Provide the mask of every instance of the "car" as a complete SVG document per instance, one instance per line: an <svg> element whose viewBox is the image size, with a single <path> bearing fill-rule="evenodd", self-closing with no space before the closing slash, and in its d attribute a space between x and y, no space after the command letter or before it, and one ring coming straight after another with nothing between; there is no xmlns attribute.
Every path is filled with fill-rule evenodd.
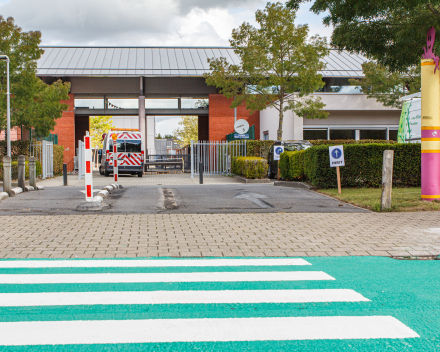
<svg viewBox="0 0 440 352"><path fill-rule="evenodd" d="M274 158L274 151L275 147L280 145L283 146L285 151L294 151L305 150L313 146L309 141L303 140L292 140L288 141L276 141L271 147L269 151L267 156L268 170L268 176L271 180L277 175L278 169L278 162Z"/></svg>

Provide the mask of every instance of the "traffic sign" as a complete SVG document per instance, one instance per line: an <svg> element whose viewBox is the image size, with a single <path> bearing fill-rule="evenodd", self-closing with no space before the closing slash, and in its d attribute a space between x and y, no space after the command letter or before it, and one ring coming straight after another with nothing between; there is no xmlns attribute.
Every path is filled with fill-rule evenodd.
<svg viewBox="0 0 440 352"><path fill-rule="evenodd" d="M238 134L246 134L249 130L249 124L246 120L242 119L240 119L236 121L234 125L235 132Z"/></svg>
<svg viewBox="0 0 440 352"><path fill-rule="evenodd" d="M330 167L345 166L344 154L342 145L338 145L340 146L333 146L329 147L330 163Z"/></svg>
<svg viewBox="0 0 440 352"><path fill-rule="evenodd" d="M280 156L284 151L284 146L275 146L274 149L274 160L280 160Z"/></svg>

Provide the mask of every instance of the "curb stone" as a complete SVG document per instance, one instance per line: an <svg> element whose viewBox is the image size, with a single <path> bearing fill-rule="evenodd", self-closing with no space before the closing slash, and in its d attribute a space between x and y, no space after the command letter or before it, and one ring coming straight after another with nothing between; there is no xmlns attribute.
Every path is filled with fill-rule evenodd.
<svg viewBox="0 0 440 352"><path fill-rule="evenodd" d="M23 192L23 189L19 187L14 187L16 188L12 188L10 194L10 196L14 196Z"/></svg>
<svg viewBox="0 0 440 352"><path fill-rule="evenodd" d="M274 186L279 186L297 188L311 190L314 188L314 187L304 182L290 181L274 181Z"/></svg>
<svg viewBox="0 0 440 352"><path fill-rule="evenodd" d="M112 192L118 188L122 188L123 187L117 184L112 184L103 188L97 195L93 197L92 201L86 202L88 201L82 202L77 206L76 210L82 212L98 211L102 210L103 206L102 204L104 199L104 198L108 198L108 194L114 193Z"/></svg>
<svg viewBox="0 0 440 352"><path fill-rule="evenodd" d="M9 198L9 194L6 192L0 192L0 200L5 200L3 199Z"/></svg>
<svg viewBox="0 0 440 352"><path fill-rule="evenodd" d="M245 177L239 176L234 176L234 178L240 182L245 183L271 183L274 182L267 178L259 179L250 179Z"/></svg>

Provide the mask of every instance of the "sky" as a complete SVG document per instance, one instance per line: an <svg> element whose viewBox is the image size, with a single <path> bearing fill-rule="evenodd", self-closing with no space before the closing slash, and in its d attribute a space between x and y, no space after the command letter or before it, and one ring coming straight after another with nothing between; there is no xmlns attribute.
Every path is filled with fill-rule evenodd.
<svg viewBox="0 0 440 352"><path fill-rule="evenodd" d="M65 0L0 0L0 13L4 18L13 17L16 23L25 31L38 30L42 31L42 45L83 46L229 46L229 40L232 29L237 28L245 21L255 26L255 10L265 8L266 1L259 0ZM296 24L309 24L310 35L318 34L329 38L332 30L322 24L323 14L316 15L309 11L311 3L306 1L301 7L297 14ZM174 118L162 118L157 124L157 133L167 134L176 128L178 119Z"/></svg>

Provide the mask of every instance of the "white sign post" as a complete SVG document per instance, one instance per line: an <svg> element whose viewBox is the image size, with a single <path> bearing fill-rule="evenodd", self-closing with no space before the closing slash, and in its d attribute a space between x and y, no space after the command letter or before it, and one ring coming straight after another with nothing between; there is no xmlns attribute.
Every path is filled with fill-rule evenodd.
<svg viewBox="0 0 440 352"><path fill-rule="evenodd" d="M284 151L284 146L279 145L274 147L274 160L278 161L277 162L277 178L279 181L279 162L281 153L285 152Z"/></svg>
<svg viewBox="0 0 440 352"><path fill-rule="evenodd" d="M345 166L345 162L344 155L343 147L344 146L341 145L337 146L333 146L329 147L330 165L330 167L336 167L337 175L338 190L338 194L341 194L341 189L340 170L340 166Z"/></svg>

